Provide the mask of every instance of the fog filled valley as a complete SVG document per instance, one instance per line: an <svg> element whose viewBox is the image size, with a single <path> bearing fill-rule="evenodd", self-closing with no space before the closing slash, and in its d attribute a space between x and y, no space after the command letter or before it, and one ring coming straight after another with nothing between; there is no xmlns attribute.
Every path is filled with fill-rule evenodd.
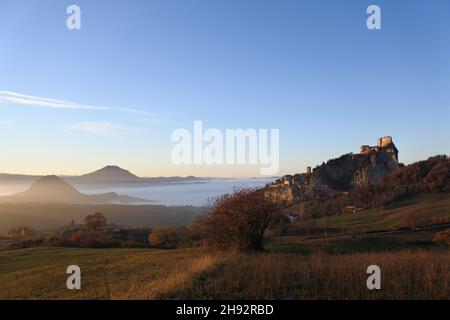
<svg viewBox="0 0 450 320"><path fill-rule="evenodd" d="M113 223L129 226L144 226L149 227L161 225L178 226L183 226L192 222L195 217L199 215L203 207L208 205L209 199L231 191L236 187L261 187L274 180L270 179L221 179L186 177L150 178L139 178L125 170L115 166L108 166L97 171L93 174L76 177L38 176L0 175L0 233L5 232L14 227L27 226L36 229L55 228L73 221L81 223L86 215L97 212L101 212Z"/></svg>

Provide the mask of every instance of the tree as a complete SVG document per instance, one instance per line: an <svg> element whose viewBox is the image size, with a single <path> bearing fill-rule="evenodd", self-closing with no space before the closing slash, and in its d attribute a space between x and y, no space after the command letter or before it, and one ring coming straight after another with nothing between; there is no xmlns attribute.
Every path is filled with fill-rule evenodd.
<svg viewBox="0 0 450 320"><path fill-rule="evenodd" d="M90 231L95 231L100 230L106 226L107 222L107 221L103 214L99 212L86 216L84 220L85 228Z"/></svg>
<svg viewBox="0 0 450 320"><path fill-rule="evenodd" d="M23 237L35 235L36 231L33 229L29 227L25 226L20 226L16 228L13 228L7 232L8 236L15 237Z"/></svg>
<svg viewBox="0 0 450 320"><path fill-rule="evenodd" d="M186 246L196 246L203 245L204 243L205 234L204 225L201 220L202 219L195 219L191 224L187 226L183 233L182 238L182 240Z"/></svg>
<svg viewBox="0 0 450 320"><path fill-rule="evenodd" d="M80 230L77 231L73 233L67 238L67 242L71 243L75 243L80 244L83 240L83 232Z"/></svg>
<svg viewBox="0 0 450 320"><path fill-rule="evenodd" d="M237 189L233 193L220 196L216 198L212 199L212 205L208 211L201 219L204 227L206 238L216 247L223 250L244 251L259 251L263 250L263 238L266 230L273 218L279 214L279 206L261 190L249 189Z"/></svg>
<svg viewBox="0 0 450 320"><path fill-rule="evenodd" d="M149 245L165 248L173 248L177 247L181 239L181 231L174 227L167 227L161 226L163 227L157 227L152 230L149 236Z"/></svg>

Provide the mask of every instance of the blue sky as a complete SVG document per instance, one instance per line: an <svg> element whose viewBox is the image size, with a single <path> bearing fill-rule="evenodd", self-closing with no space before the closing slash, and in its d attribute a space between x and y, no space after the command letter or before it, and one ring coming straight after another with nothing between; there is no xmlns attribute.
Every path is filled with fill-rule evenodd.
<svg viewBox="0 0 450 320"><path fill-rule="evenodd" d="M280 128L280 174L302 172L307 164L314 166L343 153L357 152L361 144L374 144L379 136L392 135L400 153L400 161L408 163L436 154L450 153L450 1L378 1L306 1L206 0L122 1L0 0L0 91L7 94L14 93L41 98L36 100L0 99L0 146L1 172L48 174L81 174L109 164L117 164L143 176L170 175L256 176L260 166L176 166L170 162L171 132L178 128L192 129L194 120L202 120L205 128ZM367 30L366 25L366 9L369 4L379 4L382 14L382 30ZM66 29L66 7L76 3L81 9L81 30ZM68 108L50 108L47 98L74 103Z"/></svg>

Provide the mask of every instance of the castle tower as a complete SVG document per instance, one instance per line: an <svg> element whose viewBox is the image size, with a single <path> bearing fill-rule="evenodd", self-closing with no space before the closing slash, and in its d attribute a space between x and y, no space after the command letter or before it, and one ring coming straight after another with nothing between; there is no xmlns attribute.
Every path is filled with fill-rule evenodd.
<svg viewBox="0 0 450 320"><path fill-rule="evenodd" d="M306 171L307 174L311 174L311 166L307 166Z"/></svg>
<svg viewBox="0 0 450 320"><path fill-rule="evenodd" d="M386 137L382 137L378 139L378 147L382 148L387 146L393 143L392 138L391 136L384 136Z"/></svg>

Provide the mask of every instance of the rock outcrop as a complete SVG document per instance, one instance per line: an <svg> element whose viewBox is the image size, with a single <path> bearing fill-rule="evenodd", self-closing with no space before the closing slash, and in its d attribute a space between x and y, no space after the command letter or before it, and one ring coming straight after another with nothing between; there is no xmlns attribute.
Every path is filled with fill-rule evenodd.
<svg viewBox="0 0 450 320"><path fill-rule="evenodd" d="M383 177L399 168L398 155L398 150L394 144L392 138L388 136L379 139L377 146L371 146L365 145L360 148L361 152L357 154L350 153L322 164L313 169L313 171L307 170L307 173L283 176L270 186L269 190L273 191L280 200L291 202L295 199L308 199L319 198L325 194L329 195L338 192L347 191L370 184L376 183Z"/></svg>

